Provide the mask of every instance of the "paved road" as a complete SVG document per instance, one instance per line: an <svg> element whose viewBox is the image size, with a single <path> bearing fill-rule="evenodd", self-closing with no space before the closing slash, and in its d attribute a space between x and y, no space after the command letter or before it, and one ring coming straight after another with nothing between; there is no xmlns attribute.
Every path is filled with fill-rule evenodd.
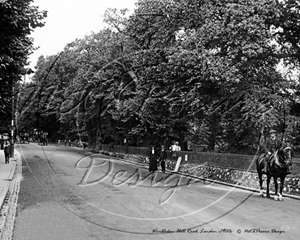
<svg viewBox="0 0 300 240"><path fill-rule="evenodd" d="M150 174L146 168L110 158L102 155L86 156L80 149L49 145L44 147L33 143L20 145L17 149L22 154L23 174L20 190L17 216L13 240L48 240L128 239L263 239L298 239L300 233L299 200L286 199L282 202L261 198L257 194L220 185L208 184L175 174L165 173Z"/></svg>

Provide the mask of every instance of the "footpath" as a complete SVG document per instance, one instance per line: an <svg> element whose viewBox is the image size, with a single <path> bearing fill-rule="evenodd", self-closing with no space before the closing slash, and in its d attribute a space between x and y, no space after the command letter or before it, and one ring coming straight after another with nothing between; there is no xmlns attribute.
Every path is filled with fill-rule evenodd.
<svg viewBox="0 0 300 240"><path fill-rule="evenodd" d="M14 156L10 158L9 163L5 164L4 150L0 150L0 240L7 240L12 238L14 220L16 212L17 200L19 189L19 184L21 178L18 170L20 165L21 158L19 152L14 151Z"/></svg>
<svg viewBox="0 0 300 240"><path fill-rule="evenodd" d="M16 165L16 154L14 157L10 157L10 161L9 164L5 164L4 151L2 150L0 150L0 209L7 194L9 187L10 184L13 179Z"/></svg>

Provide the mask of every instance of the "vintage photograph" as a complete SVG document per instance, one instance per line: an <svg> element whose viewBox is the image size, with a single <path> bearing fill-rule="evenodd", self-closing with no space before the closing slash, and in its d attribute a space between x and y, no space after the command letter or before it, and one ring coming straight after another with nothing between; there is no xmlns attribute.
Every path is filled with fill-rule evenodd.
<svg viewBox="0 0 300 240"><path fill-rule="evenodd" d="M298 240L300 233L300 218L298 210L300 205L300 0L85 0L0 0L0 240L236 240Z"/></svg>

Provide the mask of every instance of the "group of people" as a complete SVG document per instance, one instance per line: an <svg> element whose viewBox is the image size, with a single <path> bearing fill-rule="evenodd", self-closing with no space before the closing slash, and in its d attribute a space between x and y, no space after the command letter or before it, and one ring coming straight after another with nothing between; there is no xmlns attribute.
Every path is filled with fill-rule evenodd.
<svg viewBox="0 0 300 240"><path fill-rule="evenodd" d="M158 170L158 166L160 163L162 172L165 172L165 168L167 156L167 153L164 145L162 145L160 149L156 148L154 147L156 146L151 146L149 156L149 172L154 172Z"/></svg>
<svg viewBox="0 0 300 240"><path fill-rule="evenodd" d="M68 139L65 139L64 142L65 147L69 146L70 148L72 145L72 143L70 139L66 140Z"/></svg>
<svg viewBox="0 0 300 240"><path fill-rule="evenodd" d="M158 170L158 165L162 166L161 167L162 172L166 173L165 172L166 166L167 153L166 149L164 145L160 145L162 146L159 148L155 148L155 146L151 146L150 150L149 159L149 170L150 172L154 172ZM181 147L179 146L179 142L176 142L168 149L171 150L172 155L172 159L174 159L174 161L177 157L177 152L181 151Z"/></svg>
<svg viewBox="0 0 300 240"><path fill-rule="evenodd" d="M269 169L271 156L275 153L274 152L281 148L282 144L281 140L277 137L277 132L273 129L269 131L270 136L268 137L262 146L263 151L264 150L266 157L265 159L266 163L263 170L266 173ZM159 169L158 168L159 163L161 166L162 172L165 172L167 153L164 145L163 144L160 148L156 148L153 146L151 146L149 158L149 170L150 172L154 172ZM172 158L174 160L176 160L178 156L177 152L181 151L181 147L179 146L179 142L174 142L174 144L168 149L171 150ZM192 151L189 145L188 147L188 151Z"/></svg>
<svg viewBox="0 0 300 240"><path fill-rule="evenodd" d="M80 140L76 140L73 142L72 143L71 139L65 139L64 142L64 146L66 147L70 146L68 147L72 147L72 145L75 146L82 147L83 149L84 152L86 148L87 148L88 144L89 143ZM58 144L59 146L61 141L59 140L58 140Z"/></svg>

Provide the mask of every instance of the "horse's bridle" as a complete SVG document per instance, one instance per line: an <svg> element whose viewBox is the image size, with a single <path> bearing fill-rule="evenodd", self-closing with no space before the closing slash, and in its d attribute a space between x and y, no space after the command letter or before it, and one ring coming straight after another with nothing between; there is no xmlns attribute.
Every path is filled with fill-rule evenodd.
<svg viewBox="0 0 300 240"><path fill-rule="evenodd" d="M285 148L284 151L287 152L288 158L287 164L290 165L292 165L292 157L293 151L292 147L289 146Z"/></svg>

